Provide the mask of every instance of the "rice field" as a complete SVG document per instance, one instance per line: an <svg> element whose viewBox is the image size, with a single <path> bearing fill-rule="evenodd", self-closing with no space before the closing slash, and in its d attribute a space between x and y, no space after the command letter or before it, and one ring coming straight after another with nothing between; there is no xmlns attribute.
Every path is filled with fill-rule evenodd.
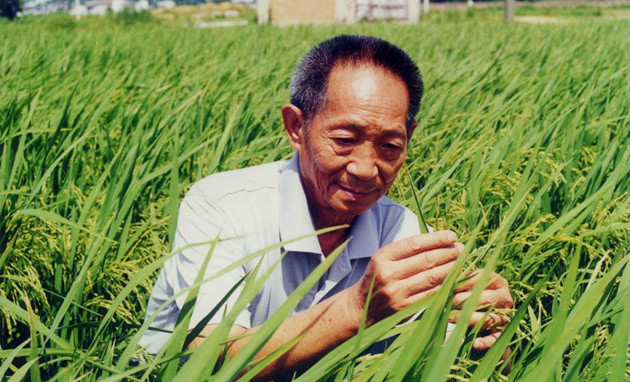
<svg viewBox="0 0 630 382"><path fill-rule="evenodd" d="M499 18L468 16L432 18L414 26L398 24L362 24L354 26L248 27L203 30L146 23L129 25L101 20L97 26L60 17L17 23L0 23L0 374L8 380L247 380L281 353L254 362L253 356L302 296L296 295L250 339L250 347L228 362L219 357L233 314L194 352L182 351L189 316L183 317L167 348L154 359L138 362L145 306L158 270L169 255L179 201L193 182L209 174L291 157L291 150L283 135L279 107L288 101L288 78L298 58L317 42L340 33L364 33L384 38L402 47L417 61L425 81L425 94L404 172L389 192L391 197L413 209L420 207L430 226L457 231L468 248L444 289L412 308L428 307L418 322L395 326L411 309L366 328L294 379L298 381L630 381L630 151L630 24L625 20L580 20L557 24L503 24ZM471 350L473 331L460 324L446 341L443 334L450 311L447 301L458 276L473 266L500 272L509 282L515 301L512 321L493 349L482 355ZM364 355L371 342L398 335L384 354ZM255 293L257 280L249 279L241 303L245 306ZM501 354L510 347L511 373L504 375ZM315 283L334 255L305 282ZM471 314L475 296L460 314ZM192 288L187 298L194 299L197 288Z"/></svg>

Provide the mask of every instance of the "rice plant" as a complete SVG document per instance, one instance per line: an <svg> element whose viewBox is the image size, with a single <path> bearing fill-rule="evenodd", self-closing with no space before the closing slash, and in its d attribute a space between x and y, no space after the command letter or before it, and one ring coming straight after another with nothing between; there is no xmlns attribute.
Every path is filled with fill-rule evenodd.
<svg viewBox="0 0 630 382"><path fill-rule="evenodd" d="M0 375L11 380L246 380L292 346L291 342L266 359L254 360L256 352L335 257L331 256L250 341L248 350L227 361L221 355L234 314L227 311L222 325L195 351L182 350L188 338L183 325L162 353L139 363L138 339L150 323L143 324L145 305L158 270L169 255L178 204L191 183L211 173L287 158L292 154L283 137L279 107L288 101L288 80L294 64L314 43L340 33L367 33L397 43L418 62L427 86L406 166L409 176L401 173L389 196L414 209L419 205L429 226L457 231L468 247L442 291L401 313L368 327L324 357L295 380L412 381L420 380L621 381L630 379L630 144L630 66L629 23L622 21L582 21L553 25L506 24L472 18L464 23L432 19L415 26L394 24L345 26L255 27L203 30L148 25L95 27L86 22L30 20L0 26ZM458 277L473 266L498 271L509 281L516 303L512 321L494 347L483 355L470 350L473 331L460 324L447 340L443 334L450 311L448 300ZM256 278L248 278L239 305L245 307L258 288ZM395 337L384 354L365 354L372 342ZM397 327L398 322L423 307L428 308L419 320ZM509 346L512 371L504 376L501 356ZM194 303L195 288L216 275L203 275L187 297ZM475 294L460 313L465 317L472 312Z"/></svg>

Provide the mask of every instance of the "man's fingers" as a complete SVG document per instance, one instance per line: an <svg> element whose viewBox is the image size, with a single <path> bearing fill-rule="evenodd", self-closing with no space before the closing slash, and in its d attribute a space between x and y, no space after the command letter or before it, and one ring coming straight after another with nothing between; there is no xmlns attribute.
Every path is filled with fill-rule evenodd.
<svg viewBox="0 0 630 382"><path fill-rule="evenodd" d="M382 248L379 252L382 252L389 260L397 260L406 258L428 250L450 246L452 246L456 241L457 237L455 233L451 231L438 231L438 232L416 235L390 244Z"/></svg>
<svg viewBox="0 0 630 382"><path fill-rule="evenodd" d="M481 276L482 268L477 270L473 271L468 275L468 279L464 283L457 287L456 291L467 291L472 289L478 282ZM486 289L493 289L508 288L508 284L506 280L498 274L493 271L488 278L487 285Z"/></svg>
<svg viewBox="0 0 630 382"><path fill-rule="evenodd" d="M469 327L474 327L481 323L480 333L486 333L490 332L489 334L479 335L473 341L473 349L482 351L488 349L497 341L503 330L510 322L510 317L504 314L481 312L473 312L468 323ZM453 316L449 318L450 323L455 323L461 318L458 316Z"/></svg>
<svg viewBox="0 0 630 382"><path fill-rule="evenodd" d="M493 272L490 276L488 283L481 295L477 306L492 306L498 308L511 308L513 305L513 299L510 293L508 282L501 276ZM470 278L467 280L455 290L456 294L455 294L453 302L455 305L459 305L471 296L471 290L479 280L481 272L481 270L472 272Z"/></svg>
<svg viewBox="0 0 630 382"><path fill-rule="evenodd" d="M463 291L470 290L478 283L482 272L482 268L477 270L473 271L468 275L468 279L455 290L457 291ZM492 272L489 277L487 283L487 288L494 289L498 289L508 285L507 281L502 277L496 273Z"/></svg>
<svg viewBox="0 0 630 382"><path fill-rule="evenodd" d="M460 243L456 243L449 247L438 248L430 250L396 261L396 265L400 270L399 272L400 278L406 278L435 267L441 265L454 261L463 252L463 244Z"/></svg>
<svg viewBox="0 0 630 382"><path fill-rule="evenodd" d="M438 292L441 287L441 285L437 286L413 295L408 297L406 301L406 306L412 305L413 304L437 292Z"/></svg>
<svg viewBox="0 0 630 382"><path fill-rule="evenodd" d="M504 290L502 289L498 290L483 290L477 303L477 307L491 307L503 309L504 308L511 308L513 305L513 300L509 294ZM473 292L458 292L453 297L452 304L456 307L461 307L471 296Z"/></svg>
<svg viewBox="0 0 630 382"><path fill-rule="evenodd" d="M440 265L409 277L401 281L401 287L407 292L409 296L424 292L433 288L441 286L442 283L456 262L452 261L445 264Z"/></svg>
<svg viewBox="0 0 630 382"><path fill-rule="evenodd" d="M484 351L489 349L497 340L500 336L502 332L494 332L486 336L478 337L473 340L472 346L474 350L480 351Z"/></svg>
<svg viewBox="0 0 630 382"><path fill-rule="evenodd" d="M477 283L479 279L481 274L481 270L476 270L471 272L471 273L467 275L467 279L460 285L455 289L455 292L459 292L470 291Z"/></svg>
<svg viewBox="0 0 630 382"><path fill-rule="evenodd" d="M470 319L468 323L471 328L483 321L482 325L481 330L488 331L494 331L501 330L507 326L510 322L510 318L508 315L496 313L478 312L473 312ZM459 320L459 316L453 316L449 318L450 322L454 323Z"/></svg>

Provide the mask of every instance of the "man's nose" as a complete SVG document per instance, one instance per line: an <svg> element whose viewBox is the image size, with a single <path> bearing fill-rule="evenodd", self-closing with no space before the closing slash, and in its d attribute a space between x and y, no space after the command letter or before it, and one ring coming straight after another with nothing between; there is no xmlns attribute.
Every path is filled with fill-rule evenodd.
<svg viewBox="0 0 630 382"><path fill-rule="evenodd" d="M346 169L350 174L361 180L370 180L377 176L378 170L376 163L376 154L372 148L368 147L358 147L353 150L353 154L350 159L350 162L347 164Z"/></svg>

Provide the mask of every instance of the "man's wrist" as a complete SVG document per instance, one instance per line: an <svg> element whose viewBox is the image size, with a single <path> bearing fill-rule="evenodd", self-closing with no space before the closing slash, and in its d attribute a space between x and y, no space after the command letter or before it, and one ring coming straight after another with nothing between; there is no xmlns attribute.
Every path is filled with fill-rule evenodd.
<svg viewBox="0 0 630 382"><path fill-rule="evenodd" d="M362 304L358 296L356 284L340 293L341 297L337 302L341 304L344 313L345 319L353 333L358 332L362 322L364 310L364 304ZM366 320L366 325L369 324L369 320Z"/></svg>

